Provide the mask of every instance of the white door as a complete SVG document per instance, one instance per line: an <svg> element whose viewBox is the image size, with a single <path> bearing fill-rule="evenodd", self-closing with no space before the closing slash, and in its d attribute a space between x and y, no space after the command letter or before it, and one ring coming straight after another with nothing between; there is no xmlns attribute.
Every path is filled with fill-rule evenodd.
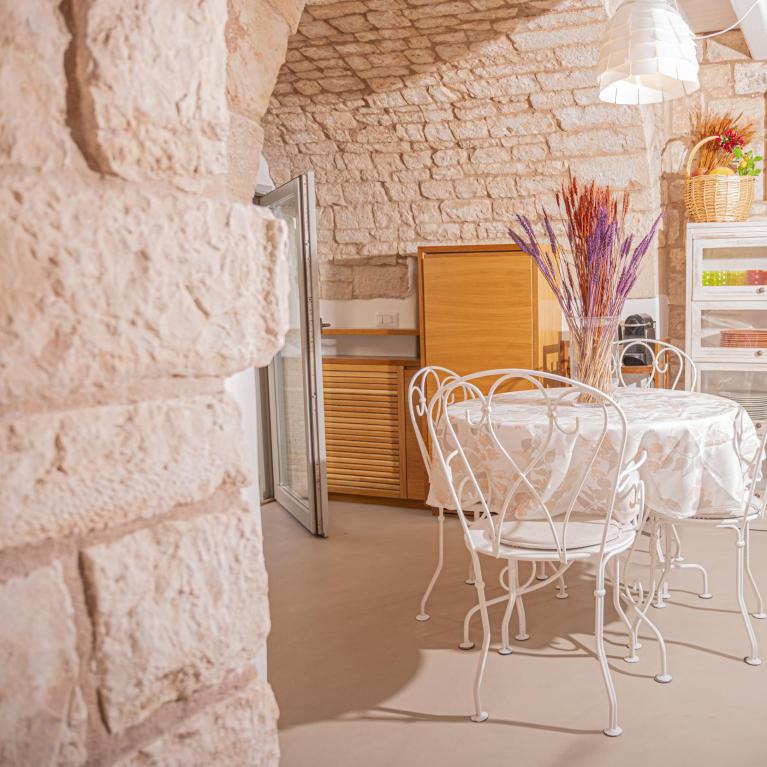
<svg viewBox="0 0 767 767"><path fill-rule="evenodd" d="M315 185L313 172L308 172L258 199L259 204L270 207L275 216L287 222L289 233L290 290L289 298L290 324L283 349L276 355L266 371L268 394L267 403L270 441L266 464L271 475L273 497L315 535L327 535L327 483L323 410L318 265L316 251Z"/></svg>

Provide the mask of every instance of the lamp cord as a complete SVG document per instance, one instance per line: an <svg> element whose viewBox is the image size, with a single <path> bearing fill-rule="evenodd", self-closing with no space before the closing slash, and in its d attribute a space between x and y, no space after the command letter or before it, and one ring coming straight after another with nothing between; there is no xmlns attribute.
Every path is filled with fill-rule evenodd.
<svg viewBox="0 0 767 767"><path fill-rule="evenodd" d="M761 1L762 0L755 0L745 13L735 22L725 29L712 33L706 35L694 36L693 40L703 40L718 36L732 30L740 24ZM676 0L674 0L674 5L679 13L679 9Z"/></svg>

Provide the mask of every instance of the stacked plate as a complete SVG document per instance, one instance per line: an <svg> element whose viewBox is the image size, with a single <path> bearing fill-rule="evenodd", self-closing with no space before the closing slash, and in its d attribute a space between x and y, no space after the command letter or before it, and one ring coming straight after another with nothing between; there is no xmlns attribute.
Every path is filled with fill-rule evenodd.
<svg viewBox="0 0 767 767"><path fill-rule="evenodd" d="M767 348L767 330L759 329L740 329L736 330L732 329L723 330L720 330L720 346L724 348Z"/></svg>
<svg viewBox="0 0 767 767"><path fill-rule="evenodd" d="M767 420L767 393L755 393L739 391L721 391L720 394L737 402L744 407L753 421L763 421Z"/></svg>

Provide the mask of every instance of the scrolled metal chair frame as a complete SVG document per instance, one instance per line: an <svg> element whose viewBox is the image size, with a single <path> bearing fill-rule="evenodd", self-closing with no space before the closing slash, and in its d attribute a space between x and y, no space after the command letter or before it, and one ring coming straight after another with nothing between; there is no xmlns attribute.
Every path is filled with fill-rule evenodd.
<svg viewBox="0 0 767 767"><path fill-rule="evenodd" d="M621 386L628 386L624 377L622 362L628 352L636 348L648 351L652 358L651 371L647 377L641 379L640 384L643 388L653 388L656 380L668 380L669 386L660 388L675 390L680 383L685 384L685 370L690 370L690 384L689 391L697 391L698 373L695 363L688 354L670 343L653 339L624 339L613 343L615 351L614 364L618 381ZM702 587L698 594L700 599L708 599L712 598L709 588L708 572L701 564L686 562L682 554L682 545L678 530L673 524L659 521L658 535L654 539L656 550L657 563L664 565L666 555L672 555L670 569L694 570L700 573L702 580ZM654 603L654 608L661 609L666 607L666 600L669 596L668 578L664 583L663 588L657 591ZM672 366L675 362L676 373L671 381Z"/></svg>
<svg viewBox="0 0 767 767"><path fill-rule="evenodd" d="M426 366L416 372L409 383L407 399L408 411L429 483L432 478L432 460L427 443L423 436L419 421L426 416L429 399L429 388L433 387L432 395L444 384L459 379L458 374L451 370L440 366ZM423 622L430 619L427 609L428 601L443 569L445 554L444 536L445 516L445 506L438 506L438 543L437 560L434 571L422 596L416 620ZM528 638L524 606L520 599L518 614L519 630L516 638L521 641ZM466 584L473 585L473 568L469 562L469 570L466 580ZM560 594L564 591L564 584L560 582Z"/></svg>
<svg viewBox="0 0 767 767"><path fill-rule="evenodd" d="M616 402L598 390L554 374L520 369L484 371L444 383L427 405L426 418L437 465L447 481L471 557L484 635L473 689L475 712L470 719L479 723L489 718L481 704L481 689L490 643L489 605L505 599L507 603L502 625L502 654L510 653L508 624L519 596L546 586L577 561L596 558L595 621L596 650L609 701L609 723L603 732L610 736L621 735L617 714L617 701L604 646L604 605L608 565L613 564L613 602L631 637L635 628L621 605L621 598L637 612L636 622L645 621L658 639L661 657L661 672L655 680L669 682L664 639L646 615L647 605L638 606L629 590L620 590L620 555L634 548L638 531L644 522L643 487L637 471L644 459L626 459L628 429L625 416ZM573 435L580 433L581 419L577 414L570 429L560 420L559 407L576 405L602 415L600 434L589 442L590 455L565 511L551 509L530 477L543 460L555 432ZM525 456L524 465L510 455L497 435L491 414L499 391L514 381L521 382L542 396L547 409L548 427L538 446ZM568 546L568 527L612 422L613 415L613 436L617 428L619 447L614 473L610 477L610 491L603 506L604 522L600 543L583 548ZM521 488L533 500L551 537L551 547L545 550L506 545L502 540L505 521ZM470 432L481 432L500 458L501 467L474 466L459 437L448 409L458 393L479 403L476 418L469 409L461 418ZM486 598L480 555L505 559L508 593L493 601ZM617 499L633 501L634 516L622 526L616 542L607 538ZM519 584L518 562L552 563L555 572L534 585L535 569L526 583ZM470 523L462 503L468 485L480 504L480 520ZM492 498L493 474L498 471L513 480L502 498ZM482 393L478 380L495 378L487 394ZM577 398L586 393L592 401L589 405L577 405ZM551 389L552 384L566 388ZM480 467L486 476L478 476Z"/></svg>
<svg viewBox="0 0 767 767"><path fill-rule="evenodd" d="M613 342L613 347L616 351L614 358L614 365L620 386L628 386L624 378L622 362L628 351L637 348L645 350L650 354L652 361L651 367L652 371L647 378L641 379L644 387L652 387L655 377L671 376L673 363L677 363L677 369L673 381L669 387L661 387L675 390L680 381L684 381L685 370L689 368L691 375L690 391L696 391L698 376L697 368L691 357L679 348L667 342L651 339L625 339Z"/></svg>
<svg viewBox="0 0 767 767"><path fill-rule="evenodd" d="M767 449L767 430L763 433L753 456L745 456L743 452L744 410L736 424L734 439L735 448L744 466L744 483L747 493L742 512L723 517L701 515L676 521L675 525L732 530L735 534L736 556L736 593L738 605L749 641L749 654L743 658L746 664L754 666L762 665L758 645L751 618L767 619L762 597L751 569L750 554L750 527L753 522L764 517L767 510L767 486L763 488L759 497L757 492ZM667 535L662 570L656 590L662 592L675 562L672 538ZM651 560L656 560L655 548L660 546L660 528L664 523L653 514L651 521ZM747 578L758 606L754 612L750 614L743 589ZM652 579L655 580L655 563L651 561ZM636 642L636 626L632 639Z"/></svg>

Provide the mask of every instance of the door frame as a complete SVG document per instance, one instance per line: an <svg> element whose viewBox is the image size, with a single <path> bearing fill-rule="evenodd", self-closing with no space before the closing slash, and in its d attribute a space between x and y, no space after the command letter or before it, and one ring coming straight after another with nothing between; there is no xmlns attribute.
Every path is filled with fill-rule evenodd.
<svg viewBox="0 0 767 767"><path fill-rule="evenodd" d="M271 207L291 197L297 199L299 215L298 247L302 250L297 262L297 278L299 290L301 353L301 367L304 390L304 418L307 453L307 486L308 504L279 482L279 462L272 453L263 461L264 471L271 471L273 497L315 535L326 537L328 528L328 503L324 425L324 403L322 387L322 368L319 290L319 272L316 233L315 176L312 170L253 200L261 206ZM273 359L261 379L267 382L268 396L262 399L270 427L268 437L265 432L263 436L265 446L270 439L269 450L279 449L277 387L277 372Z"/></svg>

